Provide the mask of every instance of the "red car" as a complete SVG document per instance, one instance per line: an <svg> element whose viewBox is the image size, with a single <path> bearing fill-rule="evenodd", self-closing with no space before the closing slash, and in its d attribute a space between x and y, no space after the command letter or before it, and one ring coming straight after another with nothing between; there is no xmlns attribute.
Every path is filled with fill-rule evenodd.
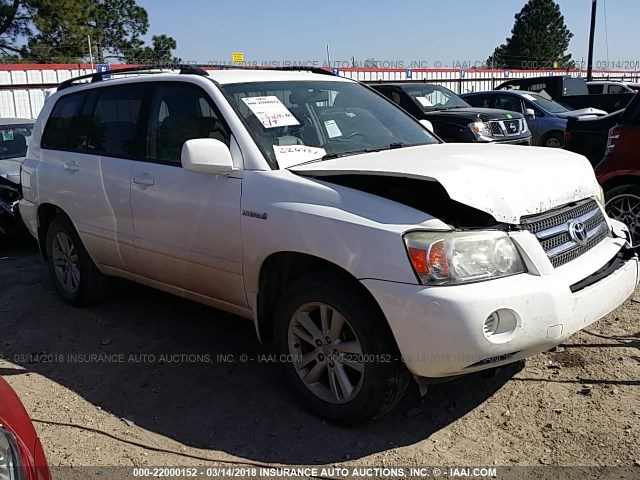
<svg viewBox="0 0 640 480"><path fill-rule="evenodd" d="M604 158L596 167L596 175L605 192L606 198L606 210L610 217L622 221L628 226L633 238L634 245L640 244L640 94L637 94L624 111L617 124L609 130L608 142Z"/></svg>
<svg viewBox="0 0 640 480"><path fill-rule="evenodd" d="M0 480L51 480L51 476L44 452L33 425L23 405L17 395L5 380L0 377Z"/></svg>

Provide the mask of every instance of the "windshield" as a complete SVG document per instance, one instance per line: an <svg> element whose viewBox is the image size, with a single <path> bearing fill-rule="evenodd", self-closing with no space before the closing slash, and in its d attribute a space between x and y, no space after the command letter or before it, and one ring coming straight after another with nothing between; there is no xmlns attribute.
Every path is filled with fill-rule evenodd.
<svg viewBox="0 0 640 480"><path fill-rule="evenodd" d="M350 82L318 81L283 81L223 85L222 89L243 120L272 167L286 168L293 165L319 159L387 149L439 143L437 139L415 120L378 94L359 84Z"/></svg>
<svg viewBox="0 0 640 480"><path fill-rule="evenodd" d="M539 106L544 110L551 113L562 113L571 111L560 104L552 100L548 99L541 95L536 93L528 93L523 95L527 99L533 102Z"/></svg>
<svg viewBox="0 0 640 480"><path fill-rule="evenodd" d="M25 124L19 124L15 125L0 125L0 160L16 158L22 158L26 157L27 149L30 142L33 125Z"/></svg>
<svg viewBox="0 0 640 480"><path fill-rule="evenodd" d="M409 95L416 104L426 111L441 110L453 108L463 108L470 107L470 105L447 88L436 85L425 84L423 85L409 85L401 87Z"/></svg>

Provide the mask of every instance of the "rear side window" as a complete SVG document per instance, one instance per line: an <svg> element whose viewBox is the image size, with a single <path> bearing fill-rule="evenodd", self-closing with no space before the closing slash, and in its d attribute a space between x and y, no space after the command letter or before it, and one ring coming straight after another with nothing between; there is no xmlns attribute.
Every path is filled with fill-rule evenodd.
<svg viewBox="0 0 640 480"><path fill-rule="evenodd" d="M588 85L588 88L589 94L600 94L604 93L604 85L602 84L590 84L592 85Z"/></svg>
<svg viewBox="0 0 640 480"><path fill-rule="evenodd" d="M635 126L640 125L640 95L636 94L630 103L625 110L619 122L620 125Z"/></svg>
<svg viewBox="0 0 640 480"><path fill-rule="evenodd" d="M82 142L79 132L72 128L78 124L78 114L87 97L86 92L80 92L62 96L56 103L47 121L41 142L42 148L49 149L71 151L79 151L82 147Z"/></svg>
<svg viewBox="0 0 640 480"><path fill-rule="evenodd" d="M608 93L611 94L617 94L628 93L628 91L624 86L620 85L609 85L608 89Z"/></svg>
<svg viewBox="0 0 640 480"><path fill-rule="evenodd" d="M147 89L144 84L138 85L127 85L98 89L86 146L87 153L98 154L113 157L132 159L138 157L141 149L138 133L142 107Z"/></svg>

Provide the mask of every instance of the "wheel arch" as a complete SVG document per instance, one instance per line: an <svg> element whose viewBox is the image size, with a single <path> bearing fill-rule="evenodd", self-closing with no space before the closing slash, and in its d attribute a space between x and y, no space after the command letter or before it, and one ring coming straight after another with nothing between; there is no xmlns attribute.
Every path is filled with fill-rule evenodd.
<svg viewBox="0 0 640 480"><path fill-rule="evenodd" d="M69 216L62 208L50 203L44 203L38 206L37 215L37 237L40 253L44 261L47 261L46 244L46 238L48 229L55 218L62 215L66 217L71 221Z"/></svg>
<svg viewBox="0 0 640 480"><path fill-rule="evenodd" d="M378 302L368 289L351 273L342 267L332 262L317 256L305 253L290 251L279 251L271 254L265 259L260 268L258 282L258 292L256 300L257 311L255 316L256 330L262 343L271 343L273 339L273 325L275 311L279 302L289 286L302 277L315 272L331 272L343 278L354 285L371 301L373 306L380 314L382 318L386 318ZM385 320L385 324L397 347L397 343L389 324Z"/></svg>
<svg viewBox="0 0 640 480"><path fill-rule="evenodd" d="M563 147L564 145L564 131L560 130L553 129L544 133L538 145L539 146L544 146L549 137L554 136L552 135L557 135L562 138L561 139L561 143Z"/></svg>
<svg viewBox="0 0 640 480"><path fill-rule="evenodd" d="M602 187L605 192L606 193L612 189L618 187L627 185L634 186L640 186L640 175L625 174L623 175L618 175L610 178L602 183Z"/></svg>

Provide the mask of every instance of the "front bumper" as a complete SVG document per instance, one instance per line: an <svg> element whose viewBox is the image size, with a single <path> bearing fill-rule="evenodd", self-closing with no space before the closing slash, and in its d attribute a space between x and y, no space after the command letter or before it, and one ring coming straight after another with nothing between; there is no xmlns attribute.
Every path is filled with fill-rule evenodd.
<svg viewBox="0 0 640 480"><path fill-rule="evenodd" d="M379 303L389 323L406 365L414 375L432 378L454 376L510 363L547 350L561 343L570 336L606 315L619 306L633 294L639 282L639 265L637 255L627 252L625 259L619 262L615 271L603 276L603 262L592 268L587 277L593 276L594 281L581 284L577 292L575 286L580 284L575 274L582 275L586 267L579 259L548 274L523 274L496 280L466 285L439 287L403 284L370 279L362 281ZM485 320L497 310L513 313L513 329L509 334L487 337L483 331ZM611 239L600 248L600 253L612 252L617 256L623 241ZM598 258L597 252L592 252L591 260Z"/></svg>
<svg viewBox="0 0 640 480"><path fill-rule="evenodd" d="M497 144L520 145L526 146L530 146L531 144L531 136L528 137L513 139L497 140L490 143Z"/></svg>

